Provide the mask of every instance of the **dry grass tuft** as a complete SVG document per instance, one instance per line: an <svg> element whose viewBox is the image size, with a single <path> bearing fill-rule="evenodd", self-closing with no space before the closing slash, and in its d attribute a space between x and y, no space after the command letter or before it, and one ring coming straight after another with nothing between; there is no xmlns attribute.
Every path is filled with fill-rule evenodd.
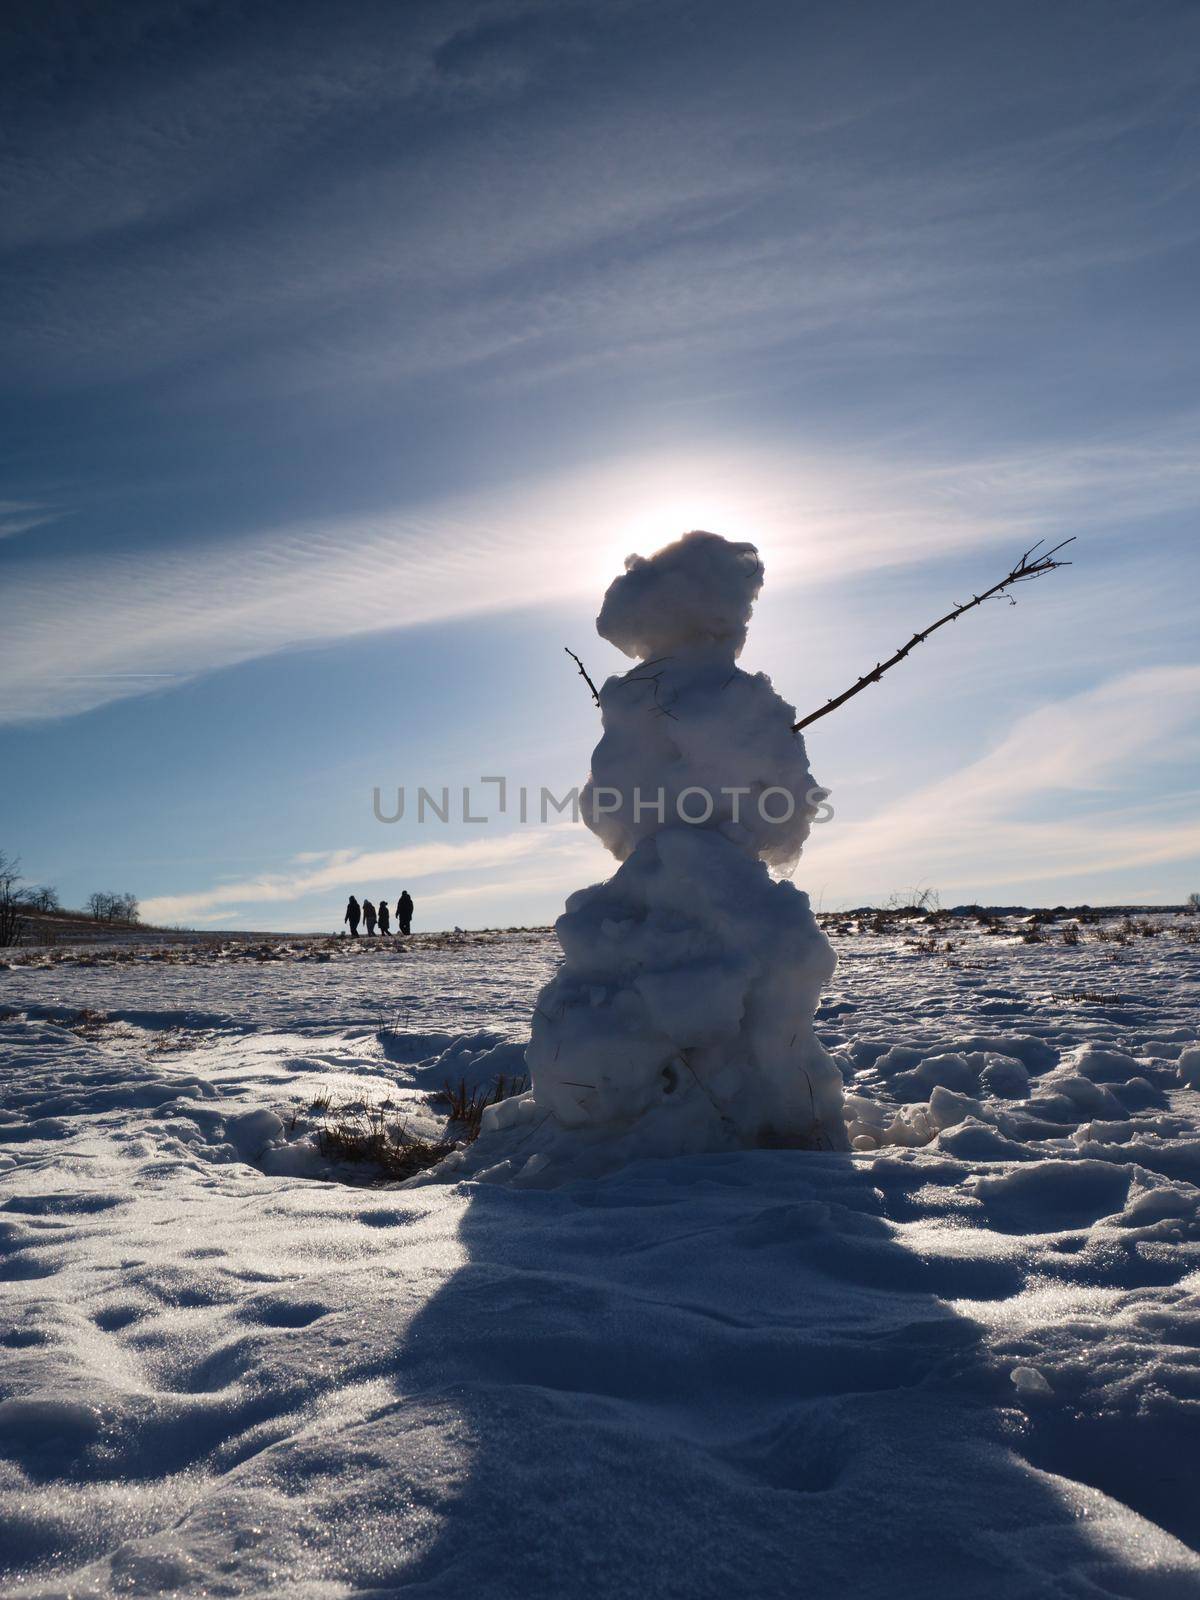
<svg viewBox="0 0 1200 1600"><path fill-rule="evenodd" d="M483 1111L490 1105L522 1093L528 1088L528 1080L523 1077L510 1078L500 1074L491 1087L477 1087L468 1091L465 1079L460 1079L457 1086L447 1083L434 1098L448 1107L448 1127L462 1129L463 1142L473 1141L479 1134Z"/></svg>
<svg viewBox="0 0 1200 1600"><path fill-rule="evenodd" d="M528 1086L525 1078L499 1076L491 1086L468 1090L464 1079L455 1087L449 1084L433 1098L447 1107L447 1121L440 1134L432 1139L413 1131L407 1120L390 1100L373 1105L335 1105L327 1093L309 1102L308 1114L322 1119L315 1135L318 1150L325 1159L376 1168L377 1176L372 1181L383 1183L401 1182L440 1163L450 1153L474 1141L479 1134L482 1115L487 1106L523 1092ZM290 1131L300 1121L298 1112L291 1118Z"/></svg>
<svg viewBox="0 0 1200 1600"><path fill-rule="evenodd" d="M84 1006L66 1026L69 1031L84 1039L97 1039L109 1022L108 1014Z"/></svg>
<svg viewBox="0 0 1200 1600"><path fill-rule="evenodd" d="M1065 992L1051 992L1049 998L1056 1003L1094 1004L1106 1006L1114 1006L1122 1003L1124 997L1119 993L1090 990L1073 990Z"/></svg>
<svg viewBox="0 0 1200 1600"><path fill-rule="evenodd" d="M444 1138L429 1140L411 1132L407 1123L395 1116L383 1105L332 1115L317 1131L316 1142L321 1155L330 1160L372 1165L378 1169L382 1182L400 1182L435 1165L463 1142Z"/></svg>

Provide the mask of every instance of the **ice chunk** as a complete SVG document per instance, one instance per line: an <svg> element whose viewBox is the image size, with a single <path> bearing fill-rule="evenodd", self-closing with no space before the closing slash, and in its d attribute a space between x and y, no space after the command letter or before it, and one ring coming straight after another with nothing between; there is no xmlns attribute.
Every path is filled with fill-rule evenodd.
<svg viewBox="0 0 1200 1600"><path fill-rule="evenodd" d="M226 1137L244 1160L251 1161L260 1156L266 1146L284 1136L284 1126L278 1115L266 1108L259 1108L231 1118L226 1125Z"/></svg>
<svg viewBox="0 0 1200 1600"><path fill-rule="evenodd" d="M1029 1075L1025 1065L1014 1058L987 1051L984 1056L987 1062L980 1075L981 1086L993 1097L1007 1099L1025 1099L1029 1092Z"/></svg>
<svg viewBox="0 0 1200 1600"><path fill-rule="evenodd" d="M1048 1398L1053 1396L1053 1389L1044 1375L1038 1368L1030 1366L1018 1366L1011 1371L1010 1378L1022 1398Z"/></svg>
<svg viewBox="0 0 1200 1600"><path fill-rule="evenodd" d="M955 1126L969 1117L985 1120L982 1106L978 1100L939 1085L934 1089L929 1101L928 1114L931 1122L939 1131Z"/></svg>
<svg viewBox="0 0 1200 1600"><path fill-rule="evenodd" d="M978 1075L961 1053L950 1052L924 1058L915 1068L900 1073L894 1078L892 1086L898 1098L925 1099L938 1087L973 1096L978 1088Z"/></svg>
<svg viewBox="0 0 1200 1600"><path fill-rule="evenodd" d="M97 1436L104 1424L103 1414L97 1406L75 1398L38 1395L9 1398L0 1403L0 1436L10 1440L37 1443L47 1440L84 1444Z"/></svg>
<svg viewBox="0 0 1200 1600"><path fill-rule="evenodd" d="M1078 1054L1074 1062L1074 1072L1096 1083L1114 1083L1123 1084L1143 1070L1131 1055L1089 1043Z"/></svg>

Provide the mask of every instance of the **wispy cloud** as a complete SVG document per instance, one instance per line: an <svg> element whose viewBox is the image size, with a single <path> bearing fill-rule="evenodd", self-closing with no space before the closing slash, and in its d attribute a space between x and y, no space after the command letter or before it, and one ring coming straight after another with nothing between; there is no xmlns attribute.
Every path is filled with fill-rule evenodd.
<svg viewBox="0 0 1200 1600"><path fill-rule="evenodd" d="M581 361L646 363L647 352L744 352L831 331L840 345L911 338L916 327L987 325L1020 288L1172 251L1196 233L1185 207L1162 208L1159 190L1111 159L1115 144L1146 134L1186 80L1186 50L1148 52L1135 33L1113 71L1128 90L1107 113L1053 64L1075 41L1048 29L1045 70L1053 85L1054 115L1031 129L985 120L1006 91L975 61L972 112L955 140L894 138L942 87L933 57L906 77L850 71L836 28L823 53L803 30L716 16L682 38L669 7L449 3L367 10L362 26L315 11L263 32L192 23L183 7L165 25L164 71L142 73L119 28L107 96L16 101L24 140L0 166L5 225L18 265L3 284L8 358L39 383L115 382L221 352L220 373L202 359L187 384L210 396L384 384L493 362L519 381ZM629 9L639 10L653 90L622 39ZM1097 207L1090 175L1101 159L1111 193ZM730 69L746 74L753 92L730 94ZM430 112L449 114L429 138Z"/></svg>
<svg viewBox="0 0 1200 1600"><path fill-rule="evenodd" d="M0 502L0 540L9 539L58 520L62 513L58 510L33 503L17 502Z"/></svg>
<svg viewBox="0 0 1200 1600"><path fill-rule="evenodd" d="M1200 856L1200 796L1172 770L1194 761L1200 744L1200 665L1148 669L1116 677L1086 692L1047 704L1020 718L993 749L948 778L918 788L863 822L840 821L815 829L800 872L838 901L878 895L921 880L944 890L969 892L1035 880L1051 888L1134 867L1184 861Z"/></svg>
<svg viewBox="0 0 1200 1600"><path fill-rule="evenodd" d="M170 0L159 0L151 28L136 16L101 18L76 33L71 16L60 9L26 20L18 36L4 39L13 64L8 109L24 139L0 156L0 188L6 201L0 222L0 248L91 241L132 229L145 235L187 213L232 205L276 171L281 161L348 113L361 120L397 114L416 104L429 111L502 98L527 81L547 43L533 34L501 61L499 50L470 49L471 36L486 22L494 39L529 10L521 1L439 0L438 5L391 8L382 32L356 29L353 20L295 8L284 26L248 27ZM86 83L103 82L108 93L87 93L75 76L81 57L87 60ZM454 51L454 65L446 70L446 51Z"/></svg>
<svg viewBox="0 0 1200 1600"><path fill-rule="evenodd" d="M0 722L68 715L286 648L476 614L598 596L631 549L648 549L696 524L757 542L764 549L774 592L789 581L824 582L879 568L912 565L1001 541L1012 556L1021 542L1085 525L1095 535L1121 524L1135 506L1141 518L1200 501L1191 419L1171 434L1148 440L1114 437L1068 449L961 462L862 460L845 453L805 457L781 446L738 448L717 440L672 454L641 455L384 514L281 527L248 538L47 561L35 554L8 564L5 631L0 636Z"/></svg>

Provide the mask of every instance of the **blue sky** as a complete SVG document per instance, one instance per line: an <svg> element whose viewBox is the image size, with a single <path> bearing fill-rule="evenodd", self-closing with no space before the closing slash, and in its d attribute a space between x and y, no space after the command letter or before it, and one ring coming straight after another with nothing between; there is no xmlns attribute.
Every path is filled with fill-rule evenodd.
<svg viewBox="0 0 1200 1600"><path fill-rule="evenodd" d="M579 649L596 677L622 663L591 629L601 592L624 558L700 525L760 544L768 577L744 657L805 713L1037 539L1077 535L1076 565L940 634L893 675L811 731L809 754L837 815L814 833L796 878L827 908L932 884L946 901L1173 901L1200 887L1197 594L1200 13L1191 5L517 3L206 5L15 5L2 21L6 138L0 149L0 844L73 903L99 887L134 891L158 919L230 927L335 928L347 893L414 893L423 927L546 921L607 859L578 826L375 821L371 790L470 785L485 773L558 794L585 776L597 718L561 647Z"/></svg>

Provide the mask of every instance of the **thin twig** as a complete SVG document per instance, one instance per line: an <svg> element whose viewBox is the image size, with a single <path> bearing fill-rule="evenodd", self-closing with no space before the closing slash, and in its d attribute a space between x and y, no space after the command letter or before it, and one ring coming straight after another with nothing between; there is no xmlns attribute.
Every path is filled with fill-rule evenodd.
<svg viewBox="0 0 1200 1600"><path fill-rule="evenodd" d="M655 704L650 709L653 714L665 715L674 720L678 720L675 714L661 703L660 696L663 671L654 672L645 670L670 661L670 656L651 660L641 663L641 671L636 673L632 671L619 681L622 687L641 682L651 682L655 686L653 691Z"/></svg>
<svg viewBox="0 0 1200 1600"><path fill-rule="evenodd" d="M820 718L838 708L869 685L878 682L884 673L904 659L911 651L938 629L991 598L997 597L1011 586L1020 582L1029 581L1071 563L1054 559L1058 552L1075 539L1073 535L1034 560L1030 560L1042 541L1025 552L1015 566L1003 579L969 601L958 606L926 628L916 634L892 656L858 679L852 687L830 700L821 708L793 725L793 732L799 732ZM1010 595L1010 603L1016 604Z"/></svg>
<svg viewBox="0 0 1200 1600"><path fill-rule="evenodd" d="M574 660L592 695L595 704L600 707L600 696L595 684L587 672L579 656L567 647L564 647L566 653Z"/></svg>

